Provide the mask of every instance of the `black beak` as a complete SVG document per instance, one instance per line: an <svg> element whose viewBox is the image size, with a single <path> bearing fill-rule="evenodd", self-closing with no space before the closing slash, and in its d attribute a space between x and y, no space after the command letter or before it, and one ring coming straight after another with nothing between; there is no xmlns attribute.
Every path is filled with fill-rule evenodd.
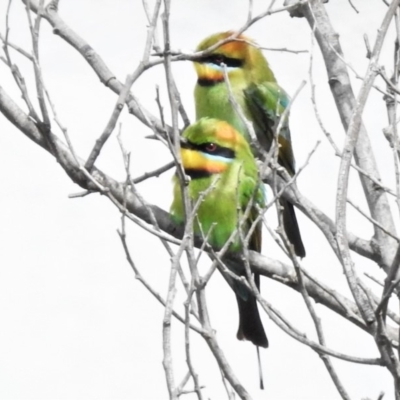
<svg viewBox="0 0 400 400"><path fill-rule="evenodd" d="M197 149L197 146L196 146L187 139L183 137L181 137L180 140L180 144L181 148L188 149Z"/></svg>

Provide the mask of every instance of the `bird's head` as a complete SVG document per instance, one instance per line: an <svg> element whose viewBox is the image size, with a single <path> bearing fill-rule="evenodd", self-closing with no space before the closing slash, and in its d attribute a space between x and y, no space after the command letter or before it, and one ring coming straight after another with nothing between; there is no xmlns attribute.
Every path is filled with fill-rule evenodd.
<svg viewBox="0 0 400 400"><path fill-rule="evenodd" d="M258 83L268 81L275 82L275 78L269 66L267 61L260 50L256 46L255 42L243 35L240 35L236 38L223 44L204 56L201 57L194 62L195 67L198 77L198 83L205 86L224 81L223 69L224 70L223 64L225 64L229 79L235 83L235 81ZM196 51L203 51L233 35L234 31L228 31L211 35L202 41L197 47Z"/></svg>
<svg viewBox="0 0 400 400"><path fill-rule="evenodd" d="M246 139L241 135L227 122L210 118L202 118L195 123L187 128L183 134L183 138L181 144L181 153L182 163L186 174L194 178L208 177L212 175L225 172L234 162L245 162L254 159Z"/></svg>

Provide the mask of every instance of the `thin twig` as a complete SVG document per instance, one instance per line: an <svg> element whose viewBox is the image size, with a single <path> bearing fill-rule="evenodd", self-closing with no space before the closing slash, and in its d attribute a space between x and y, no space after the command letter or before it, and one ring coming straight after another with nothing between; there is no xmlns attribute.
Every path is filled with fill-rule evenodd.
<svg viewBox="0 0 400 400"><path fill-rule="evenodd" d="M131 180L135 184L136 184L140 183L150 178L154 177L158 177L165 172L171 169L175 166L175 162L169 162L169 163L161 167L149 172L147 172L140 176Z"/></svg>
<svg viewBox="0 0 400 400"><path fill-rule="evenodd" d="M400 242L400 240L397 236L393 234L384 227L377 221L372 218L358 206L349 198L347 198L347 202L362 215L369 221L374 225L393 238L398 242Z"/></svg>
<svg viewBox="0 0 400 400"><path fill-rule="evenodd" d="M199 382L199 378L197 373L194 368L191 354L190 343L190 329L189 331L190 323L190 306L192 302L192 297L194 293L193 286L193 280L192 282L191 289L188 296L187 300L184 304L185 308L185 346L186 360L189 370L189 371L194 383L194 390L199 400L203 400L203 395L201 389L202 388Z"/></svg>
<svg viewBox="0 0 400 400"><path fill-rule="evenodd" d="M99 138L97 139L95 144L91 151L89 156L85 164L85 168L89 171L92 169L102 149L106 142L109 138L114 130L117 123L120 115L122 111L131 87L135 80L139 76L142 71L140 69L136 71L137 75L132 74L127 76L123 88L120 93L111 115L107 124Z"/></svg>
<svg viewBox="0 0 400 400"><path fill-rule="evenodd" d="M338 248L346 277L350 288L357 305L365 321L370 324L373 331L376 344L384 358L386 366L393 376L397 395L400 395L400 373L399 364L391 348L388 344L387 336L384 325L378 317L375 322L375 316L367 296L360 288L360 280L356 273L349 249L348 240L346 236L346 204L348 188L350 164L357 141L362 123L361 116L371 88L377 73L376 69L383 43L391 20L400 2L400 0L394 0L391 4L382 22L371 56L367 73L365 77L354 109L348 126L345 144L340 166L336 202L336 219Z"/></svg>
<svg viewBox="0 0 400 400"><path fill-rule="evenodd" d="M33 56L25 50L15 44L8 41L6 45L12 48L21 54L28 59L33 62ZM6 41L2 34L0 32L0 40L4 43L2 44L6 44Z"/></svg>
<svg viewBox="0 0 400 400"><path fill-rule="evenodd" d="M354 10L357 14L359 13L358 9L355 7L352 1L353 0L348 0L349 2L349 3Z"/></svg>
<svg viewBox="0 0 400 400"><path fill-rule="evenodd" d="M135 278L144 285L144 286L160 303L164 307L166 306L166 302L159 293L155 291L149 283L145 279L137 268L132 258L126 241L125 223L124 220L121 224L121 231L117 231L122 243L126 257L128 262L135 274ZM176 311L172 311L172 315L183 324L185 324L185 318L179 315ZM189 324L190 328L191 329L199 334L202 334L202 329L192 324Z"/></svg>
<svg viewBox="0 0 400 400"><path fill-rule="evenodd" d="M299 284L301 294L314 324L317 334L319 343L323 346L326 346L326 341L321 322L311 301L304 283L302 268L301 267L296 256L293 245L289 241L283 228L279 230L282 239L289 254L296 272ZM325 355L320 354L322 360L330 376L343 400L350 400L349 396L338 376L329 357ZM282 226L283 221L280 221L280 225Z"/></svg>

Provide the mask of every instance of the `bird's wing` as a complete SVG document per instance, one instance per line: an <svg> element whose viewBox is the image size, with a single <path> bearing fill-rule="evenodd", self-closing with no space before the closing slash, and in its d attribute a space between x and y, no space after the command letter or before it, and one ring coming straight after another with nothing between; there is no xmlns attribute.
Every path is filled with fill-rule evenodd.
<svg viewBox="0 0 400 400"><path fill-rule="evenodd" d="M253 122L255 131L258 139L262 147L268 151L273 143L275 133L280 121L282 115L289 102L289 97L277 83L273 82L265 82L262 84L252 84L244 90L245 100L250 118ZM294 175L295 171L295 163L288 122L288 116L283 120L278 139L280 147L279 151L278 160L279 164L285 167L290 175Z"/></svg>
<svg viewBox="0 0 400 400"><path fill-rule="evenodd" d="M252 201L253 203L250 212L249 218L245 226L245 231L248 232L259 214L258 209L259 207L263 207L265 203L265 187L261 182L257 183L253 177L246 176L241 179L241 194L240 203L243 213L245 212L248 204ZM256 227L249 241L249 249L261 252L261 222L258 222Z"/></svg>
<svg viewBox="0 0 400 400"><path fill-rule="evenodd" d="M238 193L238 205L241 210L241 215L245 214L249 202L252 200L253 204L251 207L249 217L242 226L244 236L247 235L258 215L258 209L256 205L257 204L261 207L263 207L265 203L263 190L265 190L263 183L259 186L254 178L246 175L242 174L240 178L240 187ZM258 222L249 240L249 245L247 249L261 252L262 228L261 222ZM251 297L250 293L246 286L239 282L228 277L225 277L235 292L239 299L246 301ZM245 270L242 262L238 260L231 260L229 263L229 268L239 276L245 276ZM254 274L255 282L258 288L260 287L259 276L258 274Z"/></svg>

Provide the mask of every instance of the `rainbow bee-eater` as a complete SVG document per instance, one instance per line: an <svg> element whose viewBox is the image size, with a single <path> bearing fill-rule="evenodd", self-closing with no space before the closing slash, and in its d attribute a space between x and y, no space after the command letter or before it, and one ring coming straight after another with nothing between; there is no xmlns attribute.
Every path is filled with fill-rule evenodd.
<svg viewBox="0 0 400 400"><path fill-rule="evenodd" d="M269 150L273 142L275 133L281 116L289 102L288 96L278 84L266 59L252 40L240 34L236 41L230 41L213 50L210 54L198 59L194 63L198 78L195 90L196 118L209 117L227 121L250 141L249 133L242 119L235 110L230 101L228 88L224 78L224 68L226 68L234 99L242 109L245 116L252 124L258 140L264 149ZM301 257L305 257L305 251L302 241L293 205L281 196L282 216L283 224L287 237L294 247L295 253ZM288 118L282 121L278 137L279 147L278 161L292 177L295 173L295 161L291 141ZM199 44L196 51L202 51L231 36L234 32L223 32L208 37Z"/></svg>
<svg viewBox="0 0 400 400"><path fill-rule="evenodd" d="M259 183L257 166L249 145L245 138L240 134L227 122L208 118L202 118L183 132L181 147L181 156L182 164L185 174L190 177L188 188L188 193L191 203L195 204L199 197L207 193L197 209L197 216L194 220L193 230L196 235L207 237L208 243L216 250L221 249L236 230L241 220L243 236L248 233L258 213L258 209L264 206L264 188ZM225 276L235 292L239 310L239 325L237 336L239 340L248 340L257 346L268 347L268 341L260 317L255 297L245 285ZM184 223L185 218L181 190L178 177L174 175L174 198L171 207L171 213L176 223ZM249 250L261 251L261 224L257 223L249 241ZM243 249L243 241L238 233L229 246L229 254L239 254ZM229 268L239 275L246 276L245 267L238 261L227 263ZM254 273L255 286L260 287L260 274ZM247 206L250 211L246 213Z"/></svg>

